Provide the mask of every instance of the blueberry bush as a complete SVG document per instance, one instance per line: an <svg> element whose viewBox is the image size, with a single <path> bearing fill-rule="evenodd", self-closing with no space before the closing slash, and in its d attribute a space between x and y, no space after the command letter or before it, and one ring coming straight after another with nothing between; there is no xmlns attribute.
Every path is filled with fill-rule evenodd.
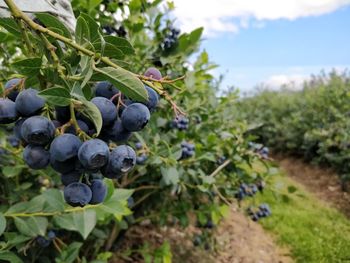
<svg viewBox="0 0 350 263"><path fill-rule="evenodd" d="M251 127L250 134L257 136L257 142L271 146L275 152L281 152L304 158L306 160L325 166L332 167L338 172L345 190L350 177L349 170L349 122L348 118L350 110L349 103L350 80L348 72L338 73L334 71L328 74L322 73L318 76L314 76L310 81L306 82L301 91L296 91L287 87L279 91L263 90L255 96L241 100L238 106L239 110L239 115L247 121Z"/></svg>
<svg viewBox="0 0 350 263"><path fill-rule="evenodd" d="M122 1L91 1L73 0L72 5L77 21L75 31L71 31L55 16L40 12L32 19L20 10L12 0L4 0L13 17L0 19L0 82L2 93L0 106L0 261L13 262L107 262L113 253L120 253L118 244L127 229L147 219L157 224L167 224L175 221L185 227L194 216L199 225L211 229L228 213L229 205L249 194L244 193L237 197L244 183L255 189L261 188L269 170L265 161L268 151L258 152L251 148L246 124L235 119L233 106L238 95L234 93L222 98L215 96L219 82L208 72L216 66L211 63L205 50L197 53L203 28L181 34L167 14L173 7L172 3L163 4L163 12L159 6L162 1L147 2L142 0ZM165 244L153 257L160 262L170 262L171 256ZM257 172L251 167L256 161L266 165L266 172ZM265 206L261 211L262 218L271 212ZM188 58L195 53L198 58L191 65ZM121 14L122 19L116 19L115 13Z"/></svg>

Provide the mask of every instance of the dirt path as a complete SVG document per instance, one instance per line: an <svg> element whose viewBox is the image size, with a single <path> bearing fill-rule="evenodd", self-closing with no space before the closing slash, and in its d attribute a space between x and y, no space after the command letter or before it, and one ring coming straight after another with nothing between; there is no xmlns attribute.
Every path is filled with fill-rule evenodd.
<svg viewBox="0 0 350 263"><path fill-rule="evenodd" d="M291 178L305 186L306 188L320 199L328 203L329 203L350 218L350 194L342 191L339 178L336 173L329 169L322 168L312 165L306 163L299 159L289 157L275 156L275 158L278 162L282 170Z"/></svg>
<svg viewBox="0 0 350 263"><path fill-rule="evenodd" d="M126 239L123 243L140 243L147 241L151 247L158 247L166 241L169 241L173 255L173 263L289 263L294 262L288 255L288 250L283 250L275 244L271 235L264 231L261 225L246 217L243 213L232 207L230 214L220 225L211 230L216 238L216 244L210 244L208 249L203 249L204 243L203 241L202 248L194 246L192 242L194 235L201 234L201 229L191 226L186 229L174 226L158 228L151 225L137 226L128 231ZM114 258L111 262L125 263L128 262L143 262L137 255L129 260L121 260L121 258ZM128 244L129 247L134 245Z"/></svg>

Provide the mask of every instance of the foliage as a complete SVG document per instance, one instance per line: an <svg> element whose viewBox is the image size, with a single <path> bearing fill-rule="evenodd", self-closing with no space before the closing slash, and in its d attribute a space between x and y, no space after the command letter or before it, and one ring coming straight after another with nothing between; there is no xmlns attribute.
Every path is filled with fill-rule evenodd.
<svg viewBox="0 0 350 263"><path fill-rule="evenodd" d="M243 99L239 104L239 110L241 117L246 118L251 125L251 129L250 133L256 135L262 142L271 146L275 151L303 156L306 160L310 160L323 165L325 164L334 167L339 173L343 180L350 178L348 173L349 169L349 130L350 124L348 116L350 111L350 99L349 95L350 87L350 78L347 72L340 74L333 72L328 75L322 74L305 83L303 90L299 91L294 91L287 88L280 91L274 91L264 90L260 92L255 96Z"/></svg>
<svg viewBox="0 0 350 263"><path fill-rule="evenodd" d="M77 18L76 32L71 32L56 18L47 14L38 14L37 18L49 31L12 10L17 19L7 18L0 19L0 39L1 83L13 77L25 77L25 86L38 89L47 102L42 114L49 117L53 115L54 106L70 105L87 116L95 125L96 137L101 129L101 113L90 103L96 81L107 80L114 84L127 97L140 101L148 99L144 84L151 86L163 97L146 130L135 134L128 142L132 147L139 141L143 145L138 154L147 154L149 158L144 165L140 165L131 173L118 180L104 179L108 187L107 199L100 205L88 205L83 208L71 208L64 203L58 174L51 169L33 170L26 166L21 157L23 146L12 147L7 138L13 127L1 126L0 143L1 149L0 198L0 260L14 262L74 262L77 258L82 262L106 262L111 255L107 253L117 249L114 245L127 228L146 219L162 224L177 218L183 226L188 225L190 215L195 215L200 223L210 218L215 224L225 215L229 202L233 201L238 185L242 182L254 182L267 174L252 171L250 167L259 157L247 148L248 142L243 136L247 125L234 119L231 106L238 98L234 93L225 98L218 98L214 95L218 84L209 72L216 65L210 64L207 52L201 52L191 69L185 64L199 46L202 28L180 35L168 50L163 49L163 33L171 30L172 21L158 7L161 1L148 2L139 0L119 4L108 1L86 1L74 0L72 4ZM190 122L188 130L179 131L170 127L174 112L178 115L186 111ZM170 77L158 81L141 75L148 66L158 66L163 74ZM181 160L181 142L185 140L195 144L195 156ZM38 236L48 237L48 230L54 230L56 235L49 247L43 249L37 243ZM166 244L156 252L168 263L171 258ZM122 12L123 21L117 21L112 14ZM217 159L224 155L228 161L218 166ZM141 250L146 259L147 249ZM86 134L81 133L81 138L86 139Z"/></svg>
<svg viewBox="0 0 350 263"><path fill-rule="evenodd" d="M271 179L270 188L265 191L264 195L258 194L255 203L268 202L272 208L273 216L260 221L264 228L270 231L276 236L279 243L289 249L296 262L340 262L349 257L350 253L348 248L348 244L350 240L350 227L349 220L340 212L317 199L309 193L300 185L281 174L278 174Z"/></svg>

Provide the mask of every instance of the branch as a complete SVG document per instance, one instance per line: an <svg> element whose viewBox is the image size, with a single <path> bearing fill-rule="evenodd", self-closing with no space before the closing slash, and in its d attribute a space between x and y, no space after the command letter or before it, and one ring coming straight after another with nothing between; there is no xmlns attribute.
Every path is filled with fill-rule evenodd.
<svg viewBox="0 0 350 263"><path fill-rule="evenodd" d="M223 169L229 164L230 164L231 160L226 160L223 164L217 167L217 169L212 172L209 176L213 177L215 176Z"/></svg>

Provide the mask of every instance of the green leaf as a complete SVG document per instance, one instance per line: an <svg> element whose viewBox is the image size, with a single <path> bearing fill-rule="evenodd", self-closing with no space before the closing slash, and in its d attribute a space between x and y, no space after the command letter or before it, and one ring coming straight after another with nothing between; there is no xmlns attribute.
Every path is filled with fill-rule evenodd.
<svg viewBox="0 0 350 263"><path fill-rule="evenodd" d="M64 36L68 38L71 38L71 34L70 32L64 24L58 19L54 16L47 13L38 13L34 15L45 25L45 26L50 28L51 30L56 32L55 29L59 30L63 35Z"/></svg>
<svg viewBox="0 0 350 263"><path fill-rule="evenodd" d="M104 51L104 55L112 58L116 58L116 59L124 57L124 55L130 55L135 53L135 51L133 47L127 39L119 37L113 36L105 36L104 39L106 43L106 50ZM101 40L98 40L92 44L97 49L101 49ZM116 53L118 54L113 54L114 51L118 52Z"/></svg>
<svg viewBox="0 0 350 263"><path fill-rule="evenodd" d="M3 214L4 213L0 213L0 236L2 235L6 228L6 219Z"/></svg>
<svg viewBox="0 0 350 263"><path fill-rule="evenodd" d="M15 253L7 251L0 251L0 260L2 260L6 262L15 263L23 263L23 262Z"/></svg>
<svg viewBox="0 0 350 263"><path fill-rule="evenodd" d="M78 258L80 249L83 244L79 242L73 242L73 243L63 249L58 258L57 257L55 263L72 263Z"/></svg>
<svg viewBox="0 0 350 263"><path fill-rule="evenodd" d="M171 167L167 168L161 167L161 171L163 178L165 184L168 185L176 185L179 181L179 174L176 168L175 167Z"/></svg>
<svg viewBox="0 0 350 263"><path fill-rule="evenodd" d="M10 178L17 176L23 171L23 166L16 166L18 167L10 166L6 166L2 168L2 172L5 177Z"/></svg>
<svg viewBox="0 0 350 263"><path fill-rule="evenodd" d="M89 118L94 124L96 128L97 134L98 136L102 128L102 117L100 112L96 106L96 105L87 100L86 99L80 86L76 81L70 94L82 103L79 110L82 114Z"/></svg>
<svg viewBox="0 0 350 263"><path fill-rule="evenodd" d="M114 198L119 201L124 201L128 200L129 196L130 198L134 192L134 190L130 189L115 189Z"/></svg>
<svg viewBox="0 0 350 263"><path fill-rule="evenodd" d="M117 87L124 95L134 100L143 102L148 100L148 94L142 82L135 76L132 73L121 68L116 69L111 67L107 67L103 68L95 69L98 73L94 75L94 80L101 80L99 81L107 80Z"/></svg>
<svg viewBox="0 0 350 263"><path fill-rule="evenodd" d="M100 36L99 26L94 19L90 16L84 13L82 13L81 12L80 17L84 18L89 28L90 37L89 38L91 42L94 42L101 37Z"/></svg>
<svg viewBox="0 0 350 263"><path fill-rule="evenodd" d="M22 36L21 35L21 33L20 29L17 24L15 20L11 18L0 18L0 26L1 26L7 30L10 33L18 37Z"/></svg>
<svg viewBox="0 0 350 263"><path fill-rule="evenodd" d="M42 59L40 58L29 58L21 60L20 60L13 63L12 65L19 70L21 74L28 76L30 76L38 74L42 64Z"/></svg>
<svg viewBox="0 0 350 263"><path fill-rule="evenodd" d="M96 224L96 213L94 210L90 209L89 210L85 210L82 212L78 213L74 213L73 216L75 225L78 227L78 231L82 236L85 240L87 237L94 228Z"/></svg>
<svg viewBox="0 0 350 263"><path fill-rule="evenodd" d="M82 82L80 87L83 88L91 78L93 74L93 69L94 59L87 56L83 56L81 60L82 60L81 67L82 67L82 71L81 75L84 76L83 82Z"/></svg>
<svg viewBox="0 0 350 263"><path fill-rule="evenodd" d="M44 210L47 212L52 212L57 211L55 212L60 212L64 211L65 206L65 202L63 196L62 191L61 191L57 189L48 189L42 194L43 196L46 200L46 205Z"/></svg>
<svg viewBox="0 0 350 263"><path fill-rule="evenodd" d="M91 41L90 38L90 33L88 25L85 19L81 16L79 16L77 20L77 22L75 32L75 38L77 43L81 45L89 41Z"/></svg>
<svg viewBox="0 0 350 263"><path fill-rule="evenodd" d="M103 50L103 56L106 56L110 58L118 59L122 59L124 58L124 54L120 49L113 45L109 43L105 43L104 47L101 43L102 42L97 42L93 44L93 45L96 50Z"/></svg>
<svg viewBox="0 0 350 263"><path fill-rule="evenodd" d="M102 118L101 113L97 107L96 106L96 105L89 101L85 100L81 100L82 104L83 102L83 106L81 112L81 113L90 119L94 124L96 129L97 135L99 135L101 131L102 127Z"/></svg>
<svg viewBox="0 0 350 263"><path fill-rule="evenodd" d="M71 96L68 90L63 88L56 87L54 88L46 89L42 91L41 91L37 94L42 97L50 104L57 106L66 106L70 105L71 100Z"/></svg>
<svg viewBox="0 0 350 263"><path fill-rule="evenodd" d="M23 219L19 217L15 217L14 220L16 226L19 232L27 236L35 237L39 235L43 236L45 235L48 224L48 222L47 218L43 217L29 217L25 219Z"/></svg>
<svg viewBox="0 0 350 263"><path fill-rule="evenodd" d="M85 210L79 211L54 217L55 223L60 227L69 230L79 232L85 240L94 228L96 224L96 212L92 209L87 209Z"/></svg>
<svg viewBox="0 0 350 263"><path fill-rule="evenodd" d="M27 210L29 203L30 202L21 202L11 206L6 212L6 214L10 214L17 213L25 212Z"/></svg>

